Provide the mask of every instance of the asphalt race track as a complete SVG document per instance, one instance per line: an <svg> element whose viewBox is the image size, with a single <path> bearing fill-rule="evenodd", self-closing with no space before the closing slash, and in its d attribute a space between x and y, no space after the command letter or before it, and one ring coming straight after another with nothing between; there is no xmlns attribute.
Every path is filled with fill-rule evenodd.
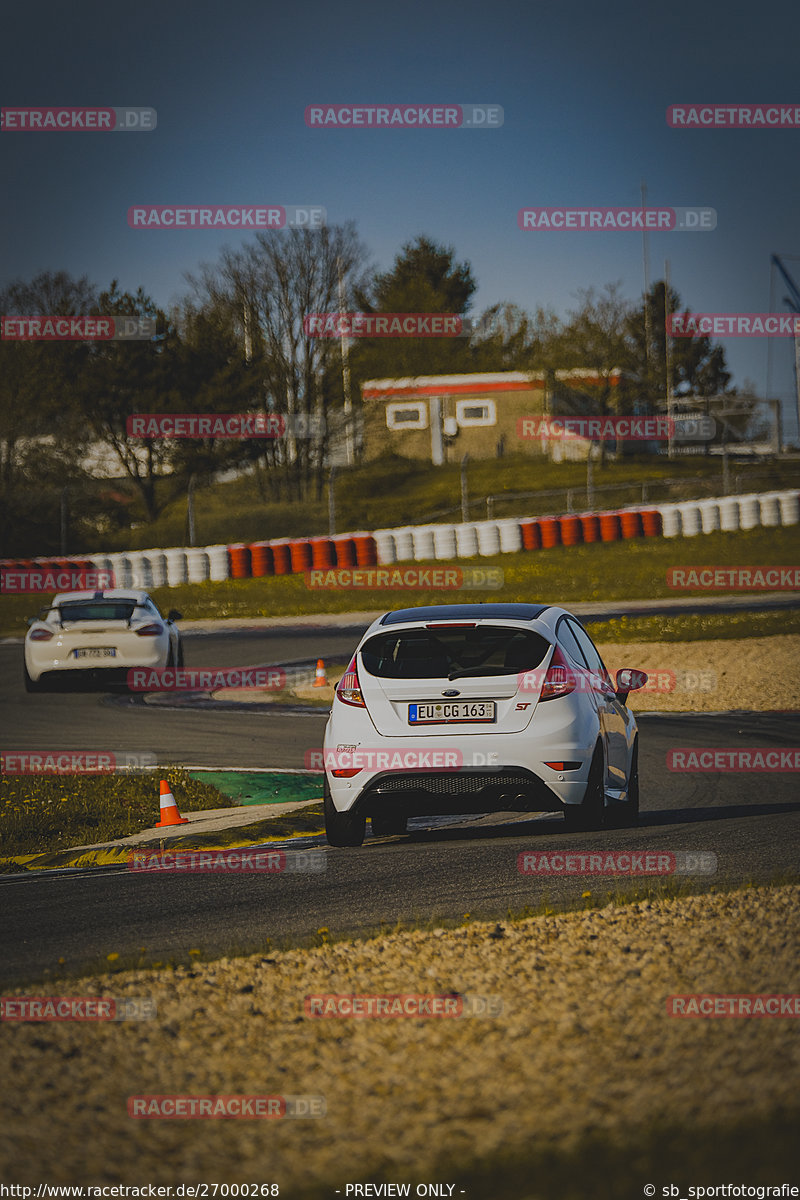
<svg viewBox="0 0 800 1200"><path fill-rule="evenodd" d="M94 963L111 952L137 955L144 946L148 962L197 948L207 952L256 951L327 928L332 933L362 929L401 919L460 918L464 913L498 919L548 897L557 900L578 896L586 889L602 891L614 881L573 876L545 878L521 875L516 856L532 849L589 851L598 849L711 852L717 856L719 881L747 881L797 873L800 866L800 798L792 772L672 774L665 767L667 751L676 747L742 747L787 748L798 744L796 713L639 716L642 817L640 829L566 835L559 815L478 818L455 826L425 830L424 822L407 837L370 840L359 850L326 849L326 872L305 875L133 874L123 867L0 878L0 974L4 983L34 980L63 957L69 970ZM320 746L325 714L173 708L156 709L96 692L26 695L21 684L21 645L0 644L0 712L5 750L145 750L155 752L159 762L238 767L302 767L304 751ZM187 637L187 666L218 667L345 657L354 646L359 630L308 630L213 634Z"/></svg>

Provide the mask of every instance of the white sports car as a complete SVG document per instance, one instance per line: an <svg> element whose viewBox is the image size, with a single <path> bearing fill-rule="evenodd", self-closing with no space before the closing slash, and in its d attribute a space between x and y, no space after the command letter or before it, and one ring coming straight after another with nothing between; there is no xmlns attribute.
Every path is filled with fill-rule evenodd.
<svg viewBox="0 0 800 1200"><path fill-rule="evenodd" d="M580 620L561 608L540 604L488 603L423 607L388 612L368 628L336 690L323 744L324 804L328 842L337 846L361 846L369 816L374 836L405 832L408 816L503 811L563 811L569 829L593 829L605 824L637 824L639 807L637 722L625 703L629 692L645 686L646 673L629 669L618 671L615 685Z"/></svg>
<svg viewBox="0 0 800 1200"><path fill-rule="evenodd" d="M182 641L175 623L183 614L173 609L164 619L147 592L133 589L111 589L102 591L80 591L59 593L37 618L30 619L24 647L24 681L27 692L40 691L49 683L72 676L115 683L124 683L129 669L135 667L159 668L184 665Z"/></svg>

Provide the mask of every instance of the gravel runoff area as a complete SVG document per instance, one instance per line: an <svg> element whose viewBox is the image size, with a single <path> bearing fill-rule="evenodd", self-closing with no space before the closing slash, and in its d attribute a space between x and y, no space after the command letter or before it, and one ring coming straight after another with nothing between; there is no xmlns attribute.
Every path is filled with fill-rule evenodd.
<svg viewBox="0 0 800 1200"><path fill-rule="evenodd" d="M678 993L800 993L800 886L788 885L633 903L495 924L470 923L453 930L416 931L171 969L129 971L26 990L28 994L147 996L157 1004L156 1020L115 1023L1 1023L5 1117L0 1134L0 1166L5 1180L82 1183L279 1182L282 1196L332 1195L331 1185L368 1179L434 1181L544 1147L570 1156L596 1135L634 1155L638 1138L667 1124L712 1137L744 1120L758 1122L796 1110L800 1047L796 1018L681 1019L667 1015L667 996ZM294 1120L133 1120L126 1115L127 1098L148 1095L304 1094L325 1097L326 1117ZM304 1013L304 997L319 994L451 993L500 997L502 1015L456 1018L314 1019Z"/></svg>

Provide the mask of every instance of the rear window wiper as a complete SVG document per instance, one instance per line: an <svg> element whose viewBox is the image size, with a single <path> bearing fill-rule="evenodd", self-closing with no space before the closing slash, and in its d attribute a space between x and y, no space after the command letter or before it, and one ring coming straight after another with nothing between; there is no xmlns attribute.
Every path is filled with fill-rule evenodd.
<svg viewBox="0 0 800 1200"><path fill-rule="evenodd" d="M452 670L448 675L448 679L452 681L458 678L486 675L513 675L519 673L513 670L508 670L504 668L494 667L487 668L479 666Z"/></svg>

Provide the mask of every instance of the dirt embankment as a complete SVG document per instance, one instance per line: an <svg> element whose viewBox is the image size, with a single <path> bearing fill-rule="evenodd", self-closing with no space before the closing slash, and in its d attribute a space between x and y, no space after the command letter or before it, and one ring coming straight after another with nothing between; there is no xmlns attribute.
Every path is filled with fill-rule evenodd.
<svg viewBox="0 0 800 1200"><path fill-rule="evenodd" d="M667 996L678 993L800 993L800 887L787 886L607 908L495 926L475 923L453 931L407 932L353 945L345 943L154 972L127 972L35 992L150 997L157 1005L156 1020L118 1024L0 1024L6 1115L0 1141L3 1173L12 1180L36 1167L37 1179L71 1183L240 1181L279 1182L282 1195L326 1181L447 1179L446 1170L540 1147L568 1150L592 1134L625 1148L659 1123L711 1131L793 1110L800 1059L796 1018L681 1019L667 1014ZM133 1095L241 1095L306 1094L325 1097L326 1117L306 1120L132 1120L125 1105ZM474 994L501 998L501 1015L459 1018L310 1018L304 997L321 993Z"/></svg>

